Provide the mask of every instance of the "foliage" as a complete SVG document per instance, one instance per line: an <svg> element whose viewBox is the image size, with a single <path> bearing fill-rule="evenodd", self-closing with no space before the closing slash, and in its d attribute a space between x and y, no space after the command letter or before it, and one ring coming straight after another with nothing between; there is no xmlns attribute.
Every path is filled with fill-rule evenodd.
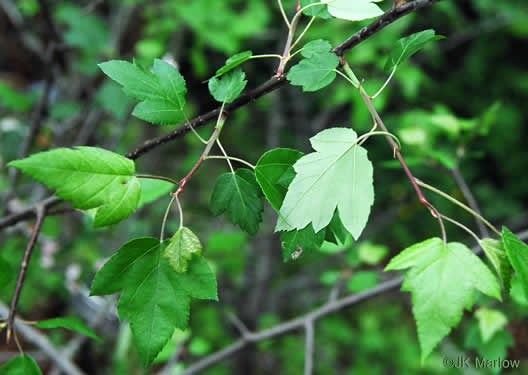
<svg viewBox="0 0 528 375"><path fill-rule="evenodd" d="M18 168L88 215L71 213L67 202L46 211L42 230L18 220L16 229L0 239L0 290L6 303L12 298L28 234L38 236L17 311L40 328L62 327L104 342L88 341L81 365L86 373L132 374L139 365L178 373L205 355L214 360L240 343L226 316L243 332L269 328L323 306L324 315L315 322L314 373L458 373L442 367L442 358L456 352L492 359L515 357L521 344L516 329L527 315L528 282L525 243L504 226L501 234L490 223L503 223L522 230L527 186L523 151L527 75L516 52L528 35L519 2L497 3L481 0L460 7L448 2L436 2L431 11L402 17L339 58L332 49L355 34L363 42L373 18L399 7L370 0L348 1L283 0L277 6L263 0L210 2L162 0L154 4L137 0L80 6L64 0L52 4L27 0L15 2L5 30L17 47L6 47L7 72L0 75L0 165ZM259 342L245 354L206 370L211 374L276 372L297 375L308 360L303 335L288 334ZM43 187L5 167L0 172L1 209L6 216L46 197ZM91 283L92 296L121 293L117 311L123 322L118 330L83 324L102 314L96 300L81 296ZM402 289L412 294L412 316L397 293L373 299L393 275L380 272L385 269L407 271ZM33 359L19 355L0 368L0 373L41 373ZM73 333L57 330L46 332L54 346L65 346ZM468 230L483 250L482 260L468 249ZM467 212L488 227L476 234ZM412 184L424 181L437 190L419 192ZM279 39L287 42L282 56L256 53L275 53ZM219 300L220 304L201 302L190 315L191 300ZM286 87L267 96L285 81L311 95ZM159 125L182 125L178 128L144 126L140 120ZM429 43L441 39L435 29L450 37L447 41ZM87 143L98 147L56 148ZM383 136L394 140L389 151ZM125 243L115 254L111 250L117 243ZM136 167L150 174L136 176ZM361 300L352 307L342 301ZM63 318L74 313L84 319Z"/></svg>

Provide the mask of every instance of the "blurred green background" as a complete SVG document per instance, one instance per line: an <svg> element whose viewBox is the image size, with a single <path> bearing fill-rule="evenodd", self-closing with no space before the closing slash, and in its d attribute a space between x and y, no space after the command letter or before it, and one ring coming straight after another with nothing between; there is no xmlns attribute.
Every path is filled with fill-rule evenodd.
<svg viewBox="0 0 528 375"><path fill-rule="evenodd" d="M21 298L20 313L33 320L73 314L95 323L104 343L84 342L75 357L86 374L153 374L170 367L173 374L202 357L231 344L239 335L228 316L235 313L251 330L264 329L307 312L329 300L330 296L360 292L392 277L381 272L390 257L411 244L439 234L437 222L418 201L411 186L383 139L377 136L366 144L374 167L376 201L361 242L348 241L343 247L325 244L320 251L304 254L299 260L283 263L279 238L273 232L276 216L268 206L259 234L251 238L221 217L213 217L208 206L215 179L228 167L220 160L208 160L191 180L182 197L186 224L199 236L218 278L220 303L201 302L193 304L189 331L177 333L151 370L141 370L127 324L118 324L113 301L86 297L94 273L113 252L132 237L158 235L168 195L146 205L126 221L105 230L93 230L90 217L79 212L47 217ZM61 146L93 145L124 154L146 139L165 133L177 127L149 125L130 116L134 103L97 68L97 63L111 59L136 59L147 66L157 57L174 62L187 81L187 116L191 118L216 107L204 83L232 54L250 49L256 54L281 54L287 32L276 2L263 0L54 1L1 0L0 15L0 212L7 215L51 194L25 175L11 191L6 163L18 157L43 92L49 88L49 107L43 112L43 124L30 153ZM348 61L369 92L375 92L387 78L382 68L393 45L401 37L430 27L447 39L432 43L399 69L394 79L374 103L390 130L402 140L402 151L417 177L464 201L456 176L462 175L488 220L516 231L528 229L527 127L528 61L523 53L528 47L527 1L460 0L444 1L399 20L346 54ZM501 311L508 321L487 343L482 339L474 313L467 311L462 322L422 366L409 296L393 291L320 320L315 329L315 374L498 374L500 370L445 370L441 359L470 355L522 359L522 369L506 373L528 373L527 298L515 287L510 300L499 306L482 297L479 304ZM279 146L310 152L309 138L326 127L346 126L365 133L373 123L356 90L339 78L332 85L316 93L302 93L300 88L286 85L232 114L221 138L229 154L255 163L265 151ZM301 374L304 366L304 333L298 332L251 346L203 374ZM199 158L203 145L190 134L154 150L137 161L138 172L181 179ZM0 258L9 263L14 272L0 286L0 301L10 301L32 220L0 232ZM302 42L323 38L337 46L369 22L356 23L317 19ZM268 80L278 67L275 59L257 59L243 64L251 89ZM439 210L478 231L473 219L459 208L429 193L428 197ZM447 223L448 239L476 245L464 232ZM73 334L54 331L49 338L58 346L68 346ZM172 234L178 227L177 215L171 215L167 231ZM4 362L17 348L1 344ZM54 371L44 356L39 363L48 374ZM46 51L51 42L57 44L50 64ZM284 1L285 8L292 16L296 1ZM204 138L210 136L211 124L198 130ZM392 5L386 0L379 6L388 10ZM177 352L179 363L169 361Z"/></svg>

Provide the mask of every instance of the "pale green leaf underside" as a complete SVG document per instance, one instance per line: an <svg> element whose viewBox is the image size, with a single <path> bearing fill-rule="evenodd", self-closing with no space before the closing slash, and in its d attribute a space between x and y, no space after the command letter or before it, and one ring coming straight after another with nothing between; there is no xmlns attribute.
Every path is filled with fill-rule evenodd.
<svg viewBox="0 0 528 375"><path fill-rule="evenodd" d="M337 18L353 21L359 21L379 16L383 14L383 11L373 2L378 2L382 0L324 0L323 2L328 3L328 10L331 15Z"/></svg>
<svg viewBox="0 0 528 375"><path fill-rule="evenodd" d="M27 355L23 355L18 357L11 359L0 368L0 375L43 375L35 360L31 357Z"/></svg>
<svg viewBox="0 0 528 375"><path fill-rule="evenodd" d="M289 187L285 198L280 210L280 214L276 227L276 231L302 229L311 222L316 233L329 224L337 208L340 219L347 231L351 233L355 239L359 237L367 222L371 207L374 201L373 176L373 170L372 163L368 160L366 150L355 144L357 138L356 134L352 129L344 128L332 128L322 131L310 139L312 147L317 151L304 156L295 163L294 168L297 174Z"/></svg>
<svg viewBox="0 0 528 375"><path fill-rule="evenodd" d="M245 169L238 169L235 174L229 173L223 174L218 178L213 190L210 203L211 210L215 216L220 215L225 212L232 223L238 225L244 230L250 234L254 235L257 233L259 224L262 220L263 203L259 195L258 185L255 180L253 183L246 180L248 177L244 171L253 173Z"/></svg>
<svg viewBox="0 0 528 375"><path fill-rule="evenodd" d="M37 322L36 325L37 327L46 329L59 328L63 328L77 332L96 340L100 342L100 338L78 318L68 317L63 318L55 318Z"/></svg>
<svg viewBox="0 0 528 375"><path fill-rule="evenodd" d="M339 60L337 56L329 52L324 53L314 54L309 58L306 58L302 60L296 65L291 68L287 76L288 79L292 85L301 86L303 87L303 91L308 92L316 91L332 83L336 76L335 70L339 64Z"/></svg>
<svg viewBox="0 0 528 375"><path fill-rule="evenodd" d="M146 121L157 124L175 124L179 123L184 119L183 110L185 103L186 86L185 81L177 69L168 63L162 60L156 59L151 72L127 61L114 60L99 64L102 71L112 79L122 85L124 90L127 95L141 101L134 109L133 115Z"/></svg>
<svg viewBox="0 0 528 375"><path fill-rule="evenodd" d="M134 177L135 166L133 161L122 156L103 149L92 147L76 147L76 149L60 148L35 154L27 158L10 162L8 165L19 169L52 189L56 189L56 195L65 200L72 201L74 207L83 210L97 208L94 223L95 228L116 223L127 217L135 211L139 200L141 187L138 179Z"/></svg>
<svg viewBox="0 0 528 375"><path fill-rule="evenodd" d="M164 255L169 261L169 263L174 270L178 273L185 273L188 268L188 264L193 255L201 255L203 248L199 239L188 227L182 227L171 239L165 250Z"/></svg>
<svg viewBox="0 0 528 375"><path fill-rule="evenodd" d="M429 42L435 40L441 39L444 37L442 36L435 35L435 30L430 29L415 33L409 36L399 39L396 46L392 51L385 65L384 69L388 72L392 71L395 67L400 65L424 47Z"/></svg>
<svg viewBox="0 0 528 375"><path fill-rule="evenodd" d="M91 295L104 295L123 290L118 306L118 311L121 319L129 319L137 348L143 365L148 367L173 334L175 328L186 329L188 320L191 298L217 300L217 289L215 277L203 257L195 255L190 262L186 273L176 273L163 253L169 242L160 243L158 239L147 237L133 240L124 245L103 267L97 274L93 283Z"/></svg>
<svg viewBox="0 0 528 375"><path fill-rule="evenodd" d="M385 270L400 270L410 268L407 272L402 288L403 291L412 292L413 312L417 324L418 334L422 355L422 361L426 359L439 342L460 322L465 308L470 309L474 302L474 291L477 290L487 295L501 300L499 283L493 274L483 262L463 244L457 243L449 243L446 247L440 238L433 238L409 247L393 258Z"/></svg>
<svg viewBox="0 0 528 375"><path fill-rule="evenodd" d="M528 246L504 226L502 229L502 236L504 244L504 247L510 262L518 277L524 290L526 295L528 296Z"/></svg>

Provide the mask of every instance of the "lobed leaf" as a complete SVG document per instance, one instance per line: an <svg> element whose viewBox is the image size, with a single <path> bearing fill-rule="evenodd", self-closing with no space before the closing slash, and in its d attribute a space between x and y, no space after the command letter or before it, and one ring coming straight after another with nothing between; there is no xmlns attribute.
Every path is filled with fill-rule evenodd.
<svg viewBox="0 0 528 375"><path fill-rule="evenodd" d="M366 224L374 198L372 163L368 160L366 150L356 144L357 135L352 129L342 128L333 128L322 131L310 139L314 152L304 156L295 163L294 168L297 174L289 187L280 211L279 217L275 231L302 229L311 222L316 233L330 223L337 208L340 219L347 231L357 240Z"/></svg>
<svg viewBox="0 0 528 375"><path fill-rule="evenodd" d="M100 148L79 146L74 149L60 148L35 154L27 158L10 162L8 166L15 167L49 187L56 190L56 194L61 198L72 202L75 208L86 210L97 208L93 226L100 227L116 223L129 216L136 210L140 195L141 186L135 175L135 165L133 161L115 153Z"/></svg>
<svg viewBox="0 0 528 375"><path fill-rule="evenodd" d="M319 54L329 53L332 48L330 42L326 40L320 39L316 40L314 40L307 43L302 49L301 53L304 57L309 58Z"/></svg>
<svg viewBox="0 0 528 375"><path fill-rule="evenodd" d="M232 103L241 93L244 89L247 83L245 79L245 73L240 69L236 69L226 74L220 78L215 77L211 78L208 85L211 95L218 101L224 103Z"/></svg>
<svg viewBox="0 0 528 375"><path fill-rule="evenodd" d="M155 59L151 72L141 67L135 63L130 63L126 61L114 60L99 64L102 71L112 79L122 85L124 90L127 95L141 101L135 108L132 114L137 117L146 121L156 124L172 124L181 122L184 118L183 109L185 105L185 96L187 91L185 81L177 69L170 64L162 60Z"/></svg>
<svg viewBox="0 0 528 375"><path fill-rule="evenodd" d="M188 268L188 264L193 255L201 255L203 248L199 239L188 227L181 227L172 238L167 246L164 255L168 259L171 266L177 273L185 273Z"/></svg>
<svg viewBox="0 0 528 375"><path fill-rule="evenodd" d="M332 83L336 76L335 70L339 64L339 60L337 56L329 52L324 53L314 54L309 58L306 58L302 60L296 65L291 68L287 76L288 79L292 85L302 86L304 92L313 92L325 87Z"/></svg>
<svg viewBox="0 0 528 375"><path fill-rule="evenodd" d="M225 173L218 178L213 190L210 203L211 210L215 216L220 215L225 212L232 223L238 225L244 230L250 234L254 235L257 233L259 224L262 220L263 203L260 197L261 193L253 172L243 168L237 170L235 174L229 173Z"/></svg>
<svg viewBox="0 0 528 375"><path fill-rule="evenodd" d="M165 254L169 241L160 243L159 239L147 237L132 240L124 245L103 267L95 276L90 295L105 295L123 291L119 300L118 311L120 318L129 320L143 366L148 367L167 343L176 328L185 329L188 323L191 298L218 300L216 279L203 257L196 255L192 257L186 273L175 272Z"/></svg>
<svg viewBox="0 0 528 375"><path fill-rule="evenodd" d="M450 333L451 329L459 324L465 308L470 310L474 303L474 291L477 290L491 297L501 300L499 283L487 266L469 249L465 245L458 243L450 243L445 246L440 238L432 238L407 248L391 260L385 270L401 270L411 268L407 272L401 289L412 293L413 313L416 321L423 362L442 339Z"/></svg>

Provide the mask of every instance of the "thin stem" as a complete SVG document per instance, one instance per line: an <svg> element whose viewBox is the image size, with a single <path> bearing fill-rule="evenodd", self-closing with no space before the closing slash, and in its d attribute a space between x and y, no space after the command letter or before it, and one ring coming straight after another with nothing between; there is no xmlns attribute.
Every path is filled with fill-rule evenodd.
<svg viewBox="0 0 528 375"><path fill-rule="evenodd" d="M43 222L46 216L46 210L45 206L38 206L36 209L36 222L29 242L24 255L16 285L14 295L12 300L7 322L7 340L8 344L13 333L16 341L16 335L14 326L14 322L17 306L24 283L25 278L31 257L41 230Z"/></svg>
<svg viewBox="0 0 528 375"><path fill-rule="evenodd" d="M393 149L395 155L398 159L410 181L421 203L429 209L433 217L434 217L438 220L441 231L444 244L447 244L447 238L443 222L439 212L432 204L427 201L408 166L399 150L399 146L390 136L386 136L386 139ZM383 131L388 132L387 128L373 105L369 95L368 95L363 87L359 84L359 89L361 96L363 99L375 121ZM358 79L344 58L345 57L340 57L340 62L345 72L350 78L350 79L359 83Z"/></svg>
<svg viewBox="0 0 528 375"><path fill-rule="evenodd" d="M301 53L304 48L302 48L298 50L292 54L291 53L287 60L287 62L293 58L295 56L300 53Z"/></svg>
<svg viewBox="0 0 528 375"><path fill-rule="evenodd" d="M354 86L354 87L359 88L359 84L357 84L346 75L340 71L336 69L332 70L335 72L345 79Z"/></svg>
<svg viewBox="0 0 528 375"><path fill-rule="evenodd" d="M427 189L432 191L450 201L456 205L460 207L480 220L486 225L494 232L500 237L501 233L488 221L484 217L473 210L469 207L454 198L448 194L434 187L427 184L420 180L415 178L417 184Z"/></svg>
<svg viewBox="0 0 528 375"><path fill-rule="evenodd" d="M203 138L200 135L194 128L186 115L187 114L183 111L181 112L183 112L186 124L191 130L193 133L203 144L207 144L207 141Z"/></svg>
<svg viewBox="0 0 528 375"><path fill-rule="evenodd" d="M387 79L380 89L379 89L377 93L370 97L371 100L373 100L378 96L379 96L388 84L394 75L397 69L397 65L396 67L395 65L392 71Z"/></svg>
<svg viewBox="0 0 528 375"><path fill-rule="evenodd" d="M270 58L275 58L282 59L282 56L277 54L262 54L260 55L254 55L249 58L250 59Z"/></svg>
<svg viewBox="0 0 528 375"><path fill-rule="evenodd" d="M309 29L315 20L316 18L314 15L310 20L305 28L294 43L292 45L290 49L290 51L298 44Z"/></svg>
<svg viewBox="0 0 528 375"><path fill-rule="evenodd" d="M177 198L177 194L175 192L172 197L169 203L165 212L164 217L162 223L160 235L160 242L161 244L164 240L164 237L165 229L169 212L172 205ZM180 221L180 226L181 224L181 219Z"/></svg>
<svg viewBox="0 0 528 375"><path fill-rule="evenodd" d="M214 156L208 156L207 155L206 160L211 159L227 159L232 160L238 162L247 166L253 170L255 170L256 167L250 163L242 159L236 157L228 156L229 157L217 155L212 155Z"/></svg>
<svg viewBox="0 0 528 375"><path fill-rule="evenodd" d="M291 26L286 14L281 0L278 0L278 4L283 18L289 30L291 27Z"/></svg>
<svg viewBox="0 0 528 375"><path fill-rule="evenodd" d="M199 167L207 157L214 143L218 137L222 129L224 122L225 124L226 115L223 113L224 103L221 108L214 131L209 139L205 148L201 156L197 162L193 167L189 173L179 182L180 187L178 189L175 194L180 195L183 191L186 185L189 180L194 174Z"/></svg>
<svg viewBox="0 0 528 375"><path fill-rule="evenodd" d="M175 199L178 209L180 222L179 225L179 229L182 229L183 227L183 212L182 208L178 195L172 195L176 198Z"/></svg>
<svg viewBox="0 0 528 375"><path fill-rule="evenodd" d="M180 183L176 181L167 177L160 176L146 175L137 175L134 177L145 179L152 179L165 181L173 184L178 186L179 184Z"/></svg>
<svg viewBox="0 0 528 375"><path fill-rule="evenodd" d="M480 243L480 240L478 236L472 231L467 227L461 223L451 218L444 215L441 215L442 218L447 221L452 223L466 231L469 234L475 239L478 244Z"/></svg>
<svg viewBox="0 0 528 375"><path fill-rule="evenodd" d="M235 172L233 168L232 164L229 157L223 147L218 137L216 140L216 142L224 156L227 162L232 173L233 174L235 174Z"/></svg>
<svg viewBox="0 0 528 375"><path fill-rule="evenodd" d="M292 20L291 26L290 26L287 38L279 66L276 75L277 77L282 75L284 71L286 64L289 60L292 41L294 35L300 19L300 11L299 11L301 7L300 0L298 0L297 6L296 8L297 12Z"/></svg>

